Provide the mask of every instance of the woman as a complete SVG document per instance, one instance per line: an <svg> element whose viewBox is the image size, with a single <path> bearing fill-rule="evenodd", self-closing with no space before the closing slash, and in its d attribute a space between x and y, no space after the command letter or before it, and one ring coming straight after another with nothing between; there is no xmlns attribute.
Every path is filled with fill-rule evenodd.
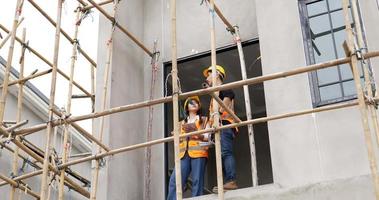
<svg viewBox="0 0 379 200"><path fill-rule="evenodd" d="M180 155L181 163L182 189L184 189L185 184L187 181L189 174L191 174L192 182L192 197L203 195L204 177L205 168L208 156L208 134L202 134L204 135L192 136L180 139ZM208 121L206 117L201 116L201 107L200 100L198 96L196 96L187 98L184 104L184 108L188 117L183 121L181 122L182 124L181 134L187 133L207 128ZM176 193L175 170L171 175L169 183L169 191L168 195L167 200L176 200Z"/></svg>

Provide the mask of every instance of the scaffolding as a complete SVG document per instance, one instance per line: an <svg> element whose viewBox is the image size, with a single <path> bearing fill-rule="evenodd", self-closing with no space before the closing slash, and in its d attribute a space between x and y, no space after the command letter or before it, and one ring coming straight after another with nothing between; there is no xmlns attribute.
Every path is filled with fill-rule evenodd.
<svg viewBox="0 0 379 200"><path fill-rule="evenodd" d="M208 133L215 133L215 146L217 173L218 199L224 199L220 136L221 130L243 126L248 126L253 186L258 186L258 178L256 166L254 134L252 129L252 125L265 122L309 114L351 107L358 106L364 130L364 134L376 199L379 200L379 180L377 172L377 161L374 154L374 144L371 133L375 133L377 143L379 143L379 128L376 110L376 105L379 100L372 86L374 79L372 70L364 61L370 58L379 57L379 51L371 52L364 52L364 44L357 6L357 0L350 1L356 30L354 35L349 19L349 0L343 0L343 7L347 37L344 46L346 57L322 63L300 67L290 70L247 79L244 58L238 26L233 26L226 18L215 4L214 0L204 1L209 6L212 74L214 84L216 79L216 68L215 17L218 15L234 38L239 52L242 80L220 85L213 85L208 88L181 93L178 86L177 50L176 27L176 0L170 0L171 26L172 80L172 96L154 98L151 92L150 100L107 109L105 108L107 96L109 73L111 66L113 36L116 29L120 30L151 58L153 68L157 66L159 53L155 44L152 52L125 27L117 21L117 11L119 0L108 0L98 3L92 0L78 0L78 7L75 12L76 21L75 28L75 33L72 38L61 28L62 0L57 0L57 17L55 22L34 0L26 0L55 27L55 41L53 63L43 56L26 42L26 32L24 28L21 40L16 35L18 26L24 21L21 17L24 0L18 0L11 31L0 24L0 28L8 34L3 40L0 49L8 41L10 42L0 102L0 133L3 138L0 142L1 146L13 153L12 178L0 173L0 177L3 181L0 186L11 185L10 198L14 199L17 190L22 190L37 199L50 199L50 187L48 182L54 179L59 181L58 195L60 200L64 200L64 185L68 186L83 196L92 200L96 200L100 164L105 157L143 148L148 149L154 145L170 142L174 142L177 199L182 199L182 193L179 151L179 142L180 138ZM357 94L357 100L311 109L253 119L251 115L250 101L248 86L272 80L284 78L321 69L332 67L340 64L349 64L352 70ZM173 102L173 119L174 125L173 136L152 140L149 132L146 142L115 149L111 149L103 143L104 117L112 114L139 109L169 102ZM104 68L104 79L100 110L95 112L94 108L95 98L95 70L98 65L90 57L78 44L78 33L82 17L89 9L96 9L101 13L111 22L112 27L107 45L107 59ZM213 124L211 128L180 134L179 112L178 101L194 95L210 95L215 101L213 108L217 112L219 105L232 115L236 122L228 125ZM23 90L26 81L51 73L52 74L47 123L22 128L29 121L21 121ZM223 90L238 88L243 86L247 120L241 121L214 93ZM68 161L69 135L70 126L75 129L92 143L95 150L91 155ZM74 80L74 69L79 52L91 64L91 92L87 91ZM72 45L72 54L69 76L58 68L59 42L62 34ZM16 121L12 122L4 120L4 114L9 85L19 85ZM56 80L58 73L69 81L69 90L67 96L67 106L65 110L59 110L54 107L54 103L56 88ZM25 50L28 50L52 68L51 69L24 77ZM76 116L71 116L71 99L84 97L92 100L92 113ZM16 81L10 81L10 73L14 50L14 46L16 41L22 45L22 49L20 61L20 75ZM59 156L54 153L51 142L51 138L57 126L63 126L64 134L63 145L64 149L63 154ZM71 166L93 160L92 178L90 182L71 170ZM46 129L46 144L43 150L39 149L25 138L26 136ZM96 137L79 126L76 122L100 117L100 128L91 132L97 131ZM35 160L31 164L36 170L30 173L18 174L18 159L28 160L21 151ZM22 181L38 175L42 175L41 184L41 191L35 191ZM69 174L74 178L91 185L91 193L65 174ZM113 12L112 16L100 6L113 3ZM363 64L364 87L361 83L358 67L359 63ZM77 87L84 95L72 95L72 87ZM151 199L148 189L144 194L144 199ZM145 169L146 178L150 178L150 169ZM11 148L7 142L15 143L16 149ZM148 162L151 152L146 151L146 158ZM215 114L215 122L219 121L219 114ZM151 188L147 180L144 188ZM61 164L55 161L60 158ZM152 84L154 76L152 73Z"/></svg>

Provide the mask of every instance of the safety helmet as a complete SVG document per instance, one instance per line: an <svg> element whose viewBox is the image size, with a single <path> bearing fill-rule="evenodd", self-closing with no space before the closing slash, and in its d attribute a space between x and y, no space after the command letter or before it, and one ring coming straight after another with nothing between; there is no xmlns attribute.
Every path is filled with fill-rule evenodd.
<svg viewBox="0 0 379 200"><path fill-rule="evenodd" d="M222 66L218 65L216 65L216 70L221 74L223 79L227 78L226 77L226 73L225 70ZM206 77L208 77L208 72L211 71L212 71L212 66L209 66L209 67L203 70L203 75Z"/></svg>
<svg viewBox="0 0 379 200"><path fill-rule="evenodd" d="M198 96L191 96L193 97L189 97L185 100L184 105L184 110L187 110L188 107L187 106L190 101L190 100L194 100L198 102L199 106L200 109L201 107L201 105L200 100Z"/></svg>

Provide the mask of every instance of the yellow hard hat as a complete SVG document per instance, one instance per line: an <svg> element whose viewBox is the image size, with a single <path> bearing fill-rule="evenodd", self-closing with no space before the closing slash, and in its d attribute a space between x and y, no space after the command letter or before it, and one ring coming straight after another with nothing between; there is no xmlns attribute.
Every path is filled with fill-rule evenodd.
<svg viewBox="0 0 379 200"><path fill-rule="evenodd" d="M199 106L200 109L201 105L200 100L198 96L191 96L193 97L188 97L184 103L184 109L185 111L190 100L194 100L198 102Z"/></svg>
<svg viewBox="0 0 379 200"><path fill-rule="evenodd" d="M223 67L219 65L216 65L216 70L221 74L222 74L224 80L226 77L226 73ZM209 66L209 67L203 70L203 75L206 77L208 77L208 72L211 71L212 71L212 66Z"/></svg>

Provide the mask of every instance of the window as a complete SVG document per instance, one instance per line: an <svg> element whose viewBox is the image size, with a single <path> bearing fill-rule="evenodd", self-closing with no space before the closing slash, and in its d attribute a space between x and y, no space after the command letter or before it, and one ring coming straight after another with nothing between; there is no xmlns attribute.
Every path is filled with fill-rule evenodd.
<svg viewBox="0 0 379 200"><path fill-rule="evenodd" d="M342 8L342 0L299 0L301 18L307 61L308 64L314 64L345 57L345 54L342 45L346 38L344 15ZM356 93L355 86L351 70L349 64L346 64L319 70L309 73L311 83L313 102L315 107L343 101L350 100L356 98ZM351 24L354 28L354 24L350 14Z"/></svg>
<svg viewBox="0 0 379 200"><path fill-rule="evenodd" d="M178 60L178 75L180 82L182 92L186 92L202 88L201 84L205 80L202 74L202 70L210 65L210 52L206 52ZM267 123L253 124L256 149L258 177L258 184L260 185L273 183L269 139ZM239 133L234 142L234 148L236 163L237 181L240 188L252 187L249 141L246 127L239 127ZM217 64L224 66L227 74L225 81L227 83L242 79L239 63L239 56L235 45L217 49ZM250 78L263 75L260 60L257 60L260 54L259 42L255 40L243 42L243 47L248 78ZM264 90L264 85L261 83L249 86L251 102L251 106L253 118L266 117L266 110ZM208 194L216 184L216 169L214 148L209 149L209 157L206 168L205 177L204 194ZM233 89L236 95L235 102L235 111L241 120L246 120L243 91L242 87ZM166 183L167 187L169 176L174 167L173 143L165 143ZM168 137L173 129L172 122L172 102L165 104L164 118L165 132ZM209 107L210 95L200 96L203 114L207 116ZM171 72L171 63L164 63L164 78ZM167 94L171 96L171 76L167 82ZM190 197L190 188L184 193L184 197ZM191 185L189 180L188 187Z"/></svg>

